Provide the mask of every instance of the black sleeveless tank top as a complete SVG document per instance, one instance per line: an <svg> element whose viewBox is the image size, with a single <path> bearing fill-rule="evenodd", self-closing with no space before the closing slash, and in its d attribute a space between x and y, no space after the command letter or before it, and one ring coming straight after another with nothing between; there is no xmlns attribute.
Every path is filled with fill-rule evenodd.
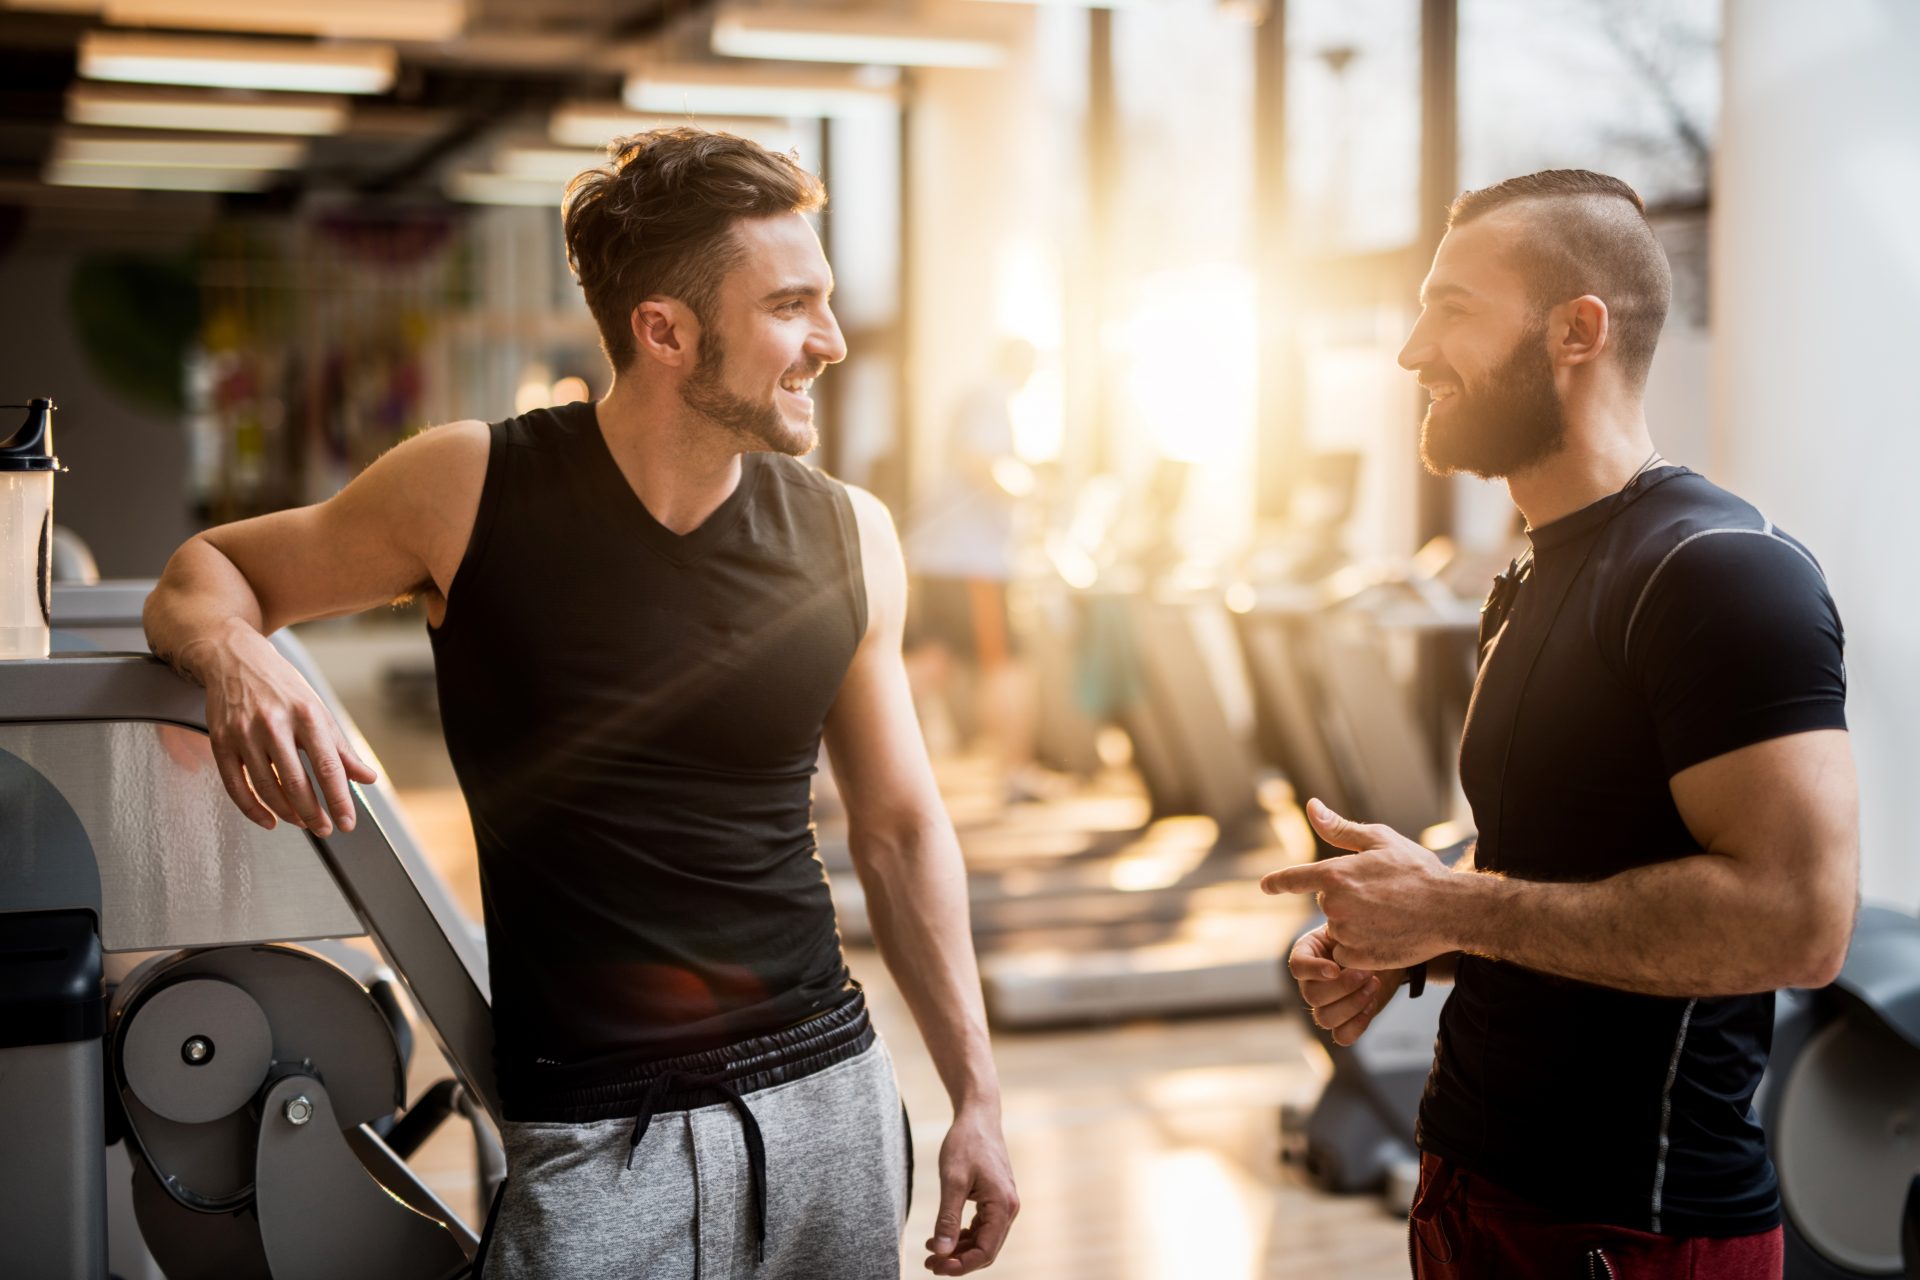
<svg viewBox="0 0 1920 1280"><path fill-rule="evenodd" d="M854 514L845 487L790 457L749 452L737 488L696 531L679 536L653 519L618 468L588 402L496 422L476 525L432 638L445 739L474 824L489 945L497 1063L507 1114L535 1110L541 1095L601 1082L649 1059L703 1050L790 1026L838 1004L851 988L811 824L811 784L825 717L866 628L866 600Z"/></svg>

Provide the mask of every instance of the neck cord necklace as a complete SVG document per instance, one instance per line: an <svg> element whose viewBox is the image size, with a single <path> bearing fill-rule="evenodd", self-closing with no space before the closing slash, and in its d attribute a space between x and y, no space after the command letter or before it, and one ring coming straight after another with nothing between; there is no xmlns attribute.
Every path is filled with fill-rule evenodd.
<svg viewBox="0 0 1920 1280"><path fill-rule="evenodd" d="M1623 486L1619 493L1623 493L1634 485L1642 475L1662 461L1657 446Z"/></svg>

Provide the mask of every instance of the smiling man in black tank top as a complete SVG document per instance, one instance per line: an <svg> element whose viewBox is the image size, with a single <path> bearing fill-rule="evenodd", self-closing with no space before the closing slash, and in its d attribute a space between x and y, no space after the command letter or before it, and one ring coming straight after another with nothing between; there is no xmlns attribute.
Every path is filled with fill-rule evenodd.
<svg viewBox="0 0 1920 1280"><path fill-rule="evenodd" d="M147 609L153 650L208 688L208 726L229 794L255 822L289 821L322 835L352 817L347 781L372 779L311 691L263 638L282 624L377 606L411 591L426 599L448 746L474 821L486 917L509 1176L491 1227L486 1276L896 1277L912 1156L890 1065L846 968L810 823L810 780L823 739L849 810L852 850L880 943L952 1098L955 1116L939 1158L941 1202L926 1268L960 1276L992 1263L1017 1211L970 935L962 863L915 722L900 654L906 582L897 537L881 504L797 461L816 444L808 385L846 351L829 303L833 280L807 215L825 201L819 181L751 141L671 128L615 142L610 163L573 181L564 205L568 250L617 376L604 400L430 430L392 450L328 502L210 530L176 552Z"/></svg>
<svg viewBox="0 0 1920 1280"><path fill-rule="evenodd" d="M1406 836L1308 804L1317 831L1350 855L1270 874L1268 892L1318 893L1328 922L1297 945L1289 964L1319 1022L1350 1045L1409 976L1454 976L1419 1121L1421 1182L1410 1226L1412 1267L1419 1277L1687 1276L1705 1280L1761 1280L1782 1270L1778 1190L1752 1103L1770 1045L1774 989L1831 982L1847 948L1856 901L1858 834L1839 619L1814 557L1748 504L1657 455L1642 412L1642 388L1670 297L1671 273L1637 195L1619 180L1583 171L1548 171L1461 196L1422 292L1422 314L1400 358L1433 394L1421 447L1431 469L1504 478L1528 525L1529 555L1498 583L1483 623L1482 662L1460 751L1461 780L1479 831L1476 847L1453 873Z"/></svg>

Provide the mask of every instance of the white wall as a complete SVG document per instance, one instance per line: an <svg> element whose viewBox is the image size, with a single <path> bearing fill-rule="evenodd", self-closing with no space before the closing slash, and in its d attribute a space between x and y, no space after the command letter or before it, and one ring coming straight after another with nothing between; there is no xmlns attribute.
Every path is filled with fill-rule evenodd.
<svg viewBox="0 0 1920 1280"><path fill-rule="evenodd" d="M1920 416L1913 382L1920 275L1920 7L1908 0L1733 0L1725 5L1723 127L1715 179L1713 226L1714 429L1711 474L1758 505L1821 558L1847 629L1850 716L1861 779L1864 895L1911 909L1920 902L1920 530L1912 513L1920 480Z"/></svg>

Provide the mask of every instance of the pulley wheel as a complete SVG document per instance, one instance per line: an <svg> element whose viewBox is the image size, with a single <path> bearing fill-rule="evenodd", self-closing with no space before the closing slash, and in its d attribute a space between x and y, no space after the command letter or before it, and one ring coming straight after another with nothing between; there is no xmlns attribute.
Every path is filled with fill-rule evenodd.
<svg viewBox="0 0 1920 1280"><path fill-rule="evenodd" d="M122 1067L128 1087L144 1106L166 1119L189 1124L205 1123L232 1113L252 1097L264 1080L271 1061L273 1040L267 1017L252 997L235 985L218 979L192 978L167 985L143 1000L130 1016L122 1041Z"/></svg>

